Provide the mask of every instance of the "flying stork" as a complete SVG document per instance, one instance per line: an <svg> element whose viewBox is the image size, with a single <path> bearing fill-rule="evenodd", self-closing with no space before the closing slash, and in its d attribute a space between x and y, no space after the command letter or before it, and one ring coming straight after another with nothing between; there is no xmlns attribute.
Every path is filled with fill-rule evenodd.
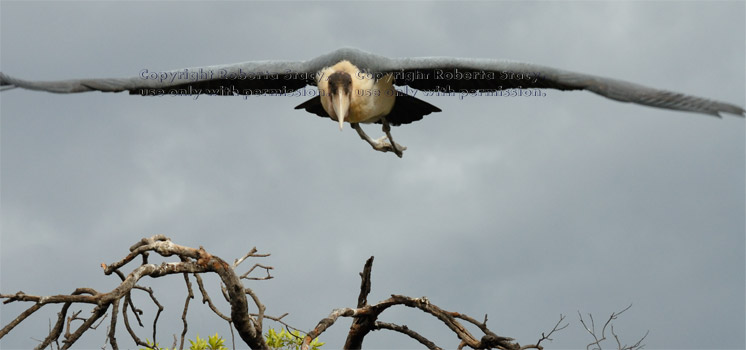
<svg viewBox="0 0 746 350"><path fill-rule="evenodd" d="M512 92L528 89L587 90L611 99L662 108L701 113L721 117L720 113L729 113L743 117L746 113L743 108L736 105L695 96L652 88L630 82L531 64L504 60L442 57L390 58L351 48L343 48L310 60L302 61L269 60L190 68L161 72L141 71L139 76L128 78L83 79L54 81L26 81L0 73L0 89L21 88L59 93L74 93L91 91L114 92L128 91L134 95L250 95L267 94L314 97L295 107L337 122L341 131L345 121L368 143L377 151L394 153L400 158L406 148L393 140L389 127L414 122L431 113L442 111L427 102L395 89L393 85L442 94L472 94ZM360 123L380 123L386 136L373 140L360 128ZM318 86L318 92L304 90L309 85Z"/></svg>

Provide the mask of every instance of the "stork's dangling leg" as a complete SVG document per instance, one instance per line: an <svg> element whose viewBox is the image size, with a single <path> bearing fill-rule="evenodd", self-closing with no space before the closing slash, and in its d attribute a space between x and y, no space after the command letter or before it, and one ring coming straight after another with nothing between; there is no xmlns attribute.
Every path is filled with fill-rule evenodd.
<svg viewBox="0 0 746 350"><path fill-rule="evenodd" d="M406 147L400 145L395 142L392 137L390 131L391 128L389 123L388 122L385 117L381 119L381 121L383 125L382 129L386 135L391 145L392 145L393 151L399 158L402 158L403 154L402 154Z"/></svg>
<svg viewBox="0 0 746 350"><path fill-rule="evenodd" d="M362 129L359 125L358 123L350 123L351 127L355 130L356 130L358 134L361 138L362 139L369 143L375 150L377 150L381 151L380 143L371 139Z"/></svg>
<svg viewBox="0 0 746 350"><path fill-rule="evenodd" d="M407 148L403 146L395 143L392 145L387 136L384 136L376 140L371 139L362 129L359 123L350 123L352 128L355 129L360 137L371 145L373 149L383 152L393 152L397 154L401 159L402 153Z"/></svg>

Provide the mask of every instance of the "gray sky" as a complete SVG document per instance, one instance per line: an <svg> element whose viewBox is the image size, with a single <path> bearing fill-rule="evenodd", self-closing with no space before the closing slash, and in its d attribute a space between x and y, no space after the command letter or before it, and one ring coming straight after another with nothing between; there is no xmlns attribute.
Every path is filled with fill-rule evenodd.
<svg viewBox="0 0 746 350"><path fill-rule="evenodd" d="M98 264L122 259L131 243L155 233L165 233L177 243L205 249L230 261L255 246L273 256L261 262L275 266L274 280L250 284L275 316L289 311L288 323L309 330L334 308L356 305L361 267L368 256L375 255L371 301L381 300L393 293L427 297L440 307L481 318L487 312L491 329L525 344L534 342L565 313L571 326L554 337L552 348L583 348L591 340L577 321L577 311L593 313L598 321L633 302L615 328L624 341L634 342L649 328L648 349L744 349L744 177L744 119L728 116L723 119L619 103L585 92L548 91L542 98L424 98L444 111L393 131L397 141L409 147L403 159L371 150L347 125L341 134L334 122L292 109L305 98L273 97L145 97L96 93L64 95L15 90L2 93L1 125L2 219L0 291L49 295L84 286L111 291L118 278L103 275ZM264 59L305 60L343 46L353 46L387 56L450 56L512 59L616 78L745 105L744 2L378 3L96 3L3 2L1 15L1 71L23 79L53 79L137 76L143 68L156 71ZM181 276L148 281L168 309L161 317L159 342L170 345L172 333L180 332L180 314L186 293ZM379 319L410 326L444 347L457 347L456 337L441 324L410 309L390 309ZM42 337L58 308L48 307L0 341L2 349L30 348ZM196 299L190 308L190 336L231 332ZM416 349L420 345L399 334L375 332L365 339L368 348ZM350 321L342 320L321 337L329 349L341 347ZM101 329L82 338L78 348L100 348L106 337ZM0 318L4 326L28 305L0 305ZM120 346L134 346L120 328ZM151 318L155 311L143 300L139 305ZM367 132L377 138L381 129L368 125ZM149 325L138 334L149 337Z"/></svg>

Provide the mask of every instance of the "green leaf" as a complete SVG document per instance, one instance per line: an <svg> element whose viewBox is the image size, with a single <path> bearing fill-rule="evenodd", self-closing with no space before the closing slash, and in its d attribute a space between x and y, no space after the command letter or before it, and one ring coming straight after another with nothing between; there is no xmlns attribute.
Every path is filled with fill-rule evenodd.
<svg viewBox="0 0 746 350"><path fill-rule="evenodd" d="M146 337L146 341L147 347L139 349L140 350L154 350L157 348L161 350L169 350L166 348L159 348L157 343L153 343L148 339Z"/></svg>
<svg viewBox="0 0 746 350"><path fill-rule="evenodd" d="M208 345L205 339L200 338L198 334L195 341L189 340L191 345L189 349L190 350L206 350L208 349Z"/></svg>
<svg viewBox="0 0 746 350"><path fill-rule="evenodd" d="M208 336L209 349L212 350L228 350L228 348L224 346L224 342L225 340L216 333L212 336Z"/></svg>
<svg viewBox="0 0 746 350"><path fill-rule="evenodd" d="M269 347L278 350L299 350L302 346L303 340L306 335L296 330L289 332L283 329L278 333L273 329L269 329L265 335L265 339ZM321 350L320 347L325 344L317 339L313 339L309 346L313 350Z"/></svg>

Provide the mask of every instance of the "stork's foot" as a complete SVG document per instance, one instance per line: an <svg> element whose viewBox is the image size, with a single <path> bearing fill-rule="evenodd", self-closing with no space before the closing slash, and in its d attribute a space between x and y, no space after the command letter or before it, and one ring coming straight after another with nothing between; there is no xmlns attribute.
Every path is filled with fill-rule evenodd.
<svg viewBox="0 0 746 350"><path fill-rule="evenodd" d="M376 150L383 152L394 152L401 159L403 155L403 151L408 148L395 142L392 144L387 136L383 136L373 141L371 145Z"/></svg>
<svg viewBox="0 0 746 350"><path fill-rule="evenodd" d="M407 149L405 146L400 145L395 142L391 142L392 138L388 129L384 128L384 131L388 134L376 140L371 139L362 129L358 123L351 123L352 128L355 129L359 136L364 140L371 145L373 149L383 152L393 152L400 158L403 156L402 152Z"/></svg>

